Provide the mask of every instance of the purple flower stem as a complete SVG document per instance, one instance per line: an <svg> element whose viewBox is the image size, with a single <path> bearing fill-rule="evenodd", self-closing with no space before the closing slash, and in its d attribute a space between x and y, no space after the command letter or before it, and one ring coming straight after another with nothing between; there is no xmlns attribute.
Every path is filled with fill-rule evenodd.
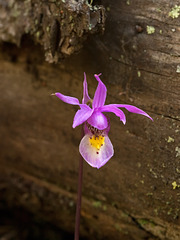
<svg viewBox="0 0 180 240"><path fill-rule="evenodd" d="M79 168L78 183L77 198L76 209L75 226L74 240L79 240L79 233L80 223L81 207L82 188L83 174L83 159L81 155L80 154L79 164ZM84 132L82 127L82 137L84 136Z"/></svg>

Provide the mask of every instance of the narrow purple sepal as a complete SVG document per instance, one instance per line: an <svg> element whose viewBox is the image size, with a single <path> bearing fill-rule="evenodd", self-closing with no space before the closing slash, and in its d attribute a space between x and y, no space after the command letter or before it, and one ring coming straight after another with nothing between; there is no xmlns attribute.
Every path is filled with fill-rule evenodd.
<svg viewBox="0 0 180 240"><path fill-rule="evenodd" d="M85 104L90 100L90 98L88 94L88 89L87 84L86 75L84 72L84 76L83 89L83 96L82 103Z"/></svg>
<svg viewBox="0 0 180 240"><path fill-rule="evenodd" d="M128 110L130 112L143 115L149 118L153 121L153 120L147 113L140 109L134 106L125 104L113 104L111 105L119 108L124 108Z"/></svg>
<svg viewBox="0 0 180 240"><path fill-rule="evenodd" d="M78 99L74 97L67 96L60 93L55 93L56 96L64 102L70 104L75 105L79 105L80 104Z"/></svg>
<svg viewBox="0 0 180 240"><path fill-rule="evenodd" d="M105 102L107 93L107 89L106 87L99 77L101 74L96 75L96 74L94 75L97 81L98 81L98 85L94 96L92 106L93 108L97 108L103 106Z"/></svg>
<svg viewBox="0 0 180 240"><path fill-rule="evenodd" d="M124 125L126 122L126 118L124 112L116 107L112 104L108 104L110 105L101 106L103 107L99 108L99 111L104 112L111 112L113 113L120 118L120 121L122 121Z"/></svg>
<svg viewBox="0 0 180 240"><path fill-rule="evenodd" d="M94 110L89 107L89 106L84 104L80 104L81 109L77 111L74 117L73 124L73 128L74 128L85 122L88 118L90 118Z"/></svg>
<svg viewBox="0 0 180 240"><path fill-rule="evenodd" d="M98 169L107 163L114 154L114 151L113 146L108 136L106 134L104 144L101 148L99 152L99 154L97 154L97 151L95 147L91 146L89 139L92 136L87 134L87 135L84 136L80 143L79 148L80 153L87 163L91 166Z"/></svg>

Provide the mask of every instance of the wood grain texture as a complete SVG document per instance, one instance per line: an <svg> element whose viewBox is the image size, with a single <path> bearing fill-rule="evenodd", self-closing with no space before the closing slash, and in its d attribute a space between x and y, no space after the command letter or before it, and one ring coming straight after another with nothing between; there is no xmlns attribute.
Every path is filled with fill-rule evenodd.
<svg viewBox="0 0 180 240"><path fill-rule="evenodd" d="M179 95L180 87L180 76L178 70L180 51L179 41L180 35L179 18L170 18L169 13L177 2L172 4L167 1L114 1L102 1L103 5L108 8L105 35L89 38L80 54L73 56L55 65L45 63L43 56L44 52L28 38L23 41L21 49L9 44L3 44L1 48L0 61L0 89L1 93L0 104L0 128L1 136L0 143L1 149L0 153L1 199L5 199L9 205L22 206L37 215L43 216L47 220L68 231L73 231L74 226L75 200L77 186L78 152L78 147L80 139L80 128L72 130L72 121L77 108L63 103L49 94L57 91L82 99L82 91L83 71L87 72L90 93L92 97L97 83L93 77L94 73L103 72L102 78L108 89L107 103L129 103L141 108L150 114L154 118L154 123L142 116L127 113L127 123L124 127L115 116L109 115L111 119L111 130L109 135L115 150L115 155L102 169L98 170L92 168L85 164L82 210L82 221L81 230L82 236L88 236L92 239L123 239L127 240L152 239L176 240L180 238L179 232L180 188L173 189L172 183L180 184L180 99ZM156 31L148 35L147 26L152 27ZM137 31L140 25L141 31Z"/></svg>

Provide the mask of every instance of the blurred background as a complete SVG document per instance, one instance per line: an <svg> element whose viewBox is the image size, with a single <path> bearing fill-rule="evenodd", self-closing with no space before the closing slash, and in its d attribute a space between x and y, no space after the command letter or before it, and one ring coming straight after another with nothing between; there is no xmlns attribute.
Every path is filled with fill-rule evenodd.
<svg viewBox="0 0 180 240"><path fill-rule="evenodd" d="M180 202L180 100L179 94L180 88L180 27L179 20L180 8L177 1L170 3L166 0L157 1L130 0L74 1L0 0L0 134L0 240L17 240L38 239L42 240L73 239L78 172L79 152L78 148L81 137L81 127L72 130L73 117L78 108L61 102L58 98L51 96L51 93L59 92L82 99L82 86L84 73L86 71L90 97L93 97L97 84L94 74L102 73L102 80L108 88L107 103L124 103L134 105L144 110L153 118L154 122L142 116L126 112L127 122L125 126L113 114L109 114L112 126L109 135L114 147L115 155L101 170L93 169L84 161L84 172L81 225L80 229L81 239L110 240L122 240L157 239L180 240L179 220Z"/></svg>

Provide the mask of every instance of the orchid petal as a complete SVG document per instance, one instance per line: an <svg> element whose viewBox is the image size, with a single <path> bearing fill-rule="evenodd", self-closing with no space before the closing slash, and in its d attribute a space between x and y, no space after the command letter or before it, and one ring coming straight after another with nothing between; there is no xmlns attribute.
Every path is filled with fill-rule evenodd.
<svg viewBox="0 0 180 240"><path fill-rule="evenodd" d="M84 76L83 89L83 96L82 103L85 104L90 100L90 98L88 94L88 89L87 84L86 75L84 72Z"/></svg>
<svg viewBox="0 0 180 240"><path fill-rule="evenodd" d="M108 104L110 105L106 105L98 109L99 111L104 112L111 112L113 113L120 118L120 121L122 121L124 125L126 123L126 119L125 115L123 111L119 109L115 106L112 104Z"/></svg>
<svg viewBox="0 0 180 240"><path fill-rule="evenodd" d="M97 151L96 147L92 146L90 142L90 139L91 135L87 134L82 139L80 143L79 149L80 153L87 163L91 166L98 169L107 163L110 158L114 155L114 151L113 146L108 136L106 135L105 137L104 144L105 145L101 146L100 150Z"/></svg>
<svg viewBox="0 0 180 240"><path fill-rule="evenodd" d="M55 93L56 96L64 102L72 105L79 105L80 104L78 99L74 97L67 96L60 93Z"/></svg>
<svg viewBox="0 0 180 240"><path fill-rule="evenodd" d="M114 105L116 107L125 108L130 112L143 115L149 118L153 121L153 120L147 113L140 109L134 106L125 104L111 104Z"/></svg>
<svg viewBox="0 0 180 240"><path fill-rule="evenodd" d="M74 117L73 124L73 128L74 128L86 121L92 114L94 110L89 107L89 106L84 104L80 104L81 109L77 111Z"/></svg>
<svg viewBox="0 0 180 240"><path fill-rule="evenodd" d="M94 111L90 118L87 120L89 124L96 128L100 130L102 130L108 127L108 123L107 118L104 114L97 110L95 111Z"/></svg>
<svg viewBox="0 0 180 240"><path fill-rule="evenodd" d="M104 104L106 99L107 89L103 82L101 81L99 77L102 74L96 75L96 74L94 75L98 82L98 84L93 100L92 107L95 108L102 107Z"/></svg>

